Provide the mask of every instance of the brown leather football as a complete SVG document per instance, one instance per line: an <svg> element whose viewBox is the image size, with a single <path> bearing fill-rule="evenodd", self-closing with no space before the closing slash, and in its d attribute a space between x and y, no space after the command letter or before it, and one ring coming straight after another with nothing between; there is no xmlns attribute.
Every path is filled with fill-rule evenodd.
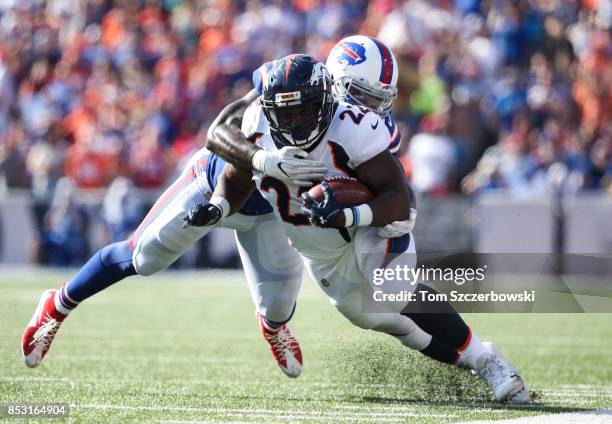
<svg viewBox="0 0 612 424"><path fill-rule="evenodd" d="M345 207L350 207L360 205L367 202L372 199L373 195L369 189L355 178L339 176L326 179L330 186L337 201ZM309 189L308 193L315 201L320 202L324 200L324 194L320 183Z"/></svg>

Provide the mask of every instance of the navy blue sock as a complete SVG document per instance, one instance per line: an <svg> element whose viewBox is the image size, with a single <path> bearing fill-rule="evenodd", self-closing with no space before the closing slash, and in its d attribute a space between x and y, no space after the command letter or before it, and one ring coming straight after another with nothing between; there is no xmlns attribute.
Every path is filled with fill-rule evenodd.
<svg viewBox="0 0 612 424"><path fill-rule="evenodd" d="M419 352L433 359L445 363L450 364L454 364L459 360L459 355L456 350L447 344L442 340L434 336L431 340L430 344L424 349Z"/></svg>
<svg viewBox="0 0 612 424"><path fill-rule="evenodd" d="M113 284L129 276L137 274L132 264L132 250L129 246L129 241L122 241L108 245L97 252L77 273L74 277L59 290L58 297L62 308L69 311L78 305L78 303L90 297Z"/></svg>
<svg viewBox="0 0 612 424"><path fill-rule="evenodd" d="M425 331L433 336L438 338L455 349L465 348L466 342L469 342L470 329L462 318L455 310L450 303L443 301L423 303L419 301L408 304L401 314L410 318L420 327ZM423 284L418 284L415 292L426 292L430 294L440 294L436 290Z"/></svg>

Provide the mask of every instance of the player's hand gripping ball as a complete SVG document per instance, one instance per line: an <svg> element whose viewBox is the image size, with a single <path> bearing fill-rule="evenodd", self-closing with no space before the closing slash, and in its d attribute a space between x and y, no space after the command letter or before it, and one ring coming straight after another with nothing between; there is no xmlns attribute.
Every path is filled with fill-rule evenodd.
<svg viewBox="0 0 612 424"><path fill-rule="evenodd" d="M347 207L357 206L368 202L373 196L369 189L357 180L349 177L334 177L323 181L319 184L313 187L307 192L302 194L302 213L307 216L311 224L325 228L344 228L344 217L342 214L343 209Z"/></svg>

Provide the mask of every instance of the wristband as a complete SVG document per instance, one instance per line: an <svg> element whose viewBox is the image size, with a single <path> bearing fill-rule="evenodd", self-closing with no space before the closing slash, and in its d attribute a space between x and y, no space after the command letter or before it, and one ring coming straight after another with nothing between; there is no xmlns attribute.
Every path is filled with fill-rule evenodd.
<svg viewBox="0 0 612 424"><path fill-rule="evenodd" d="M221 216L220 219L224 218L229 214L230 210L230 205L228 201L224 198L219 196L212 196L209 202L209 204L211 204L219 208L221 212Z"/></svg>
<svg viewBox="0 0 612 424"><path fill-rule="evenodd" d="M363 204L356 207L347 208L343 209L345 217L345 227L365 226L369 226L372 222L373 218L373 214L370 206L366 204Z"/></svg>
<svg viewBox="0 0 612 424"><path fill-rule="evenodd" d="M343 211L345 218L345 227L352 227L354 222L354 215L353 208L344 208Z"/></svg>

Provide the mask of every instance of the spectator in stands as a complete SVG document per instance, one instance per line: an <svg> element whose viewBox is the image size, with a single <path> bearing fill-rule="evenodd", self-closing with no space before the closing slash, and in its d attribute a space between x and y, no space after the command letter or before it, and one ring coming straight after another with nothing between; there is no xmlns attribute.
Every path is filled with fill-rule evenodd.
<svg viewBox="0 0 612 424"><path fill-rule="evenodd" d="M450 112L446 133L466 156L449 167L456 179L467 172L462 166L474 166L483 151L495 144L504 153L517 139L513 123L517 115L526 114L529 139L527 154L534 160L548 148L546 122L560 122L561 146L555 148L554 163L561 163L571 173L583 175L581 188L603 188L602 148L612 111L611 0L594 0L578 2L514 0L478 1L338 1L270 0L235 2L226 0L157 2L103 1L74 2L53 0L45 2L0 2L0 155L6 186L40 189L41 172L22 166L31 149L41 152L49 146L40 142L55 127L69 145L64 156L62 142L55 157L64 157L63 175L73 178L79 188L106 188L118 174L131 179L137 186L162 189L176 161L180 161L189 141L229 101L247 91L250 74L260 63L294 51L305 51L322 60L339 37L360 31L380 38L394 50L401 68L395 116L414 132L424 116L438 116L445 107ZM444 191L454 191L452 183ZM536 173L525 176L530 181Z"/></svg>
<svg viewBox="0 0 612 424"><path fill-rule="evenodd" d="M44 221L42 244L43 250L47 255L45 262L60 266L73 266L81 264L89 257L88 233L89 222L87 214L83 207L77 202L75 182L68 178L62 178L57 184L52 203Z"/></svg>
<svg viewBox="0 0 612 424"><path fill-rule="evenodd" d="M126 240L142 220L146 212L144 205L135 192L133 183L128 179L124 177L119 177L112 182L107 192L103 202L102 213L102 217L110 235L110 239L108 243Z"/></svg>

